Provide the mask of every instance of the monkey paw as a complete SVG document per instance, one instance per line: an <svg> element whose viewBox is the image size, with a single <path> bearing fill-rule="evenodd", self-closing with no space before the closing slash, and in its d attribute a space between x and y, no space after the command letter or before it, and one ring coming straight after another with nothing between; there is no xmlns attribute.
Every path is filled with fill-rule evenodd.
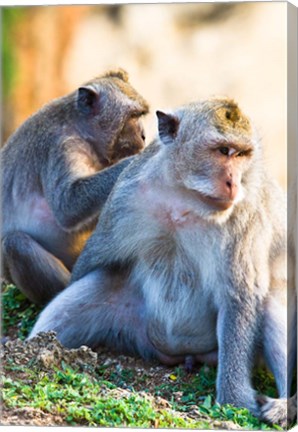
<svg viewBox="0 0 298 432"><path fill-rule="evenodd" d="M257 399L261 406L261 419L271 424L278 424L283 428L287 428L291 422L295 419L297 411L297 406L296 395L289 399L284 398L276 399L268 397L261 395Z"/></svg>

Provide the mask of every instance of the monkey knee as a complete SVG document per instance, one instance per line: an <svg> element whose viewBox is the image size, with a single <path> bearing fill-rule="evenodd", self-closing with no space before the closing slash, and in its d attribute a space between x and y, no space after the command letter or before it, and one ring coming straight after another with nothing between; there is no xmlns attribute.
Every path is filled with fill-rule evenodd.
<svg viewBox="0 0 298 432"><path fill-rule="evenodd" d="M18 266L24 264L28 265L35 262L39 262L42 254L47 251L28 234L24 232L20 231L14 231L5 235L2 240L2 247L3 255L7 258L8 262L13 263L18 263Z"/></svg>
<svg viewBox="0 0 298 432"><path fill-rule="evenodd" d="M48 303L56 294L64 289L68 283L70 278L70 273L60 261L46 250L28 234L20 231L15 231L4 236L2 240L2 249L5 274L7 273L7 279L12 281L26 296L31 302L42 305Z"/></svg>
<svg viewBox="0 0 298 432"><path fill-rule="evenodd" d="M28 234L20 231L15 231L9 233L3 237L2 242L2 251L5 264L8 269L10 274L16 272L18 274L23 270L29 271L32 265L40 261L40 254L43 250L39 244Z"/></svg>
<svg viewBox="0 0 298 432"><path fill-rule="evenodd" d="M27 234L20 231L14 231L5 235L2 239L2 252L5 258L17 258L19 254L21 254L27 251L28 253L28 249L32 241L31 236Z"/></svg>
<svg viewBox="0 0 298 432"><path fill-rule="evenodd" d="M42 332L54 331L58 340L59 340L62 345L68 348L79 348L82 344L89 345L83 342L81 334L84 333L80 323L74 319L74 317L69 318L68 314L63 314L67 306L59 295L47 305L38 318L27 339L30 339Z"/></svg>

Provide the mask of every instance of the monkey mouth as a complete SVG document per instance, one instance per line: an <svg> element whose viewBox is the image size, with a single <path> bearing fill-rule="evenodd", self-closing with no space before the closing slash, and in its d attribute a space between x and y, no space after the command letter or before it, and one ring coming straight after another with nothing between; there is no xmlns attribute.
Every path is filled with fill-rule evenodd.
<svg viewBox="0 0 298 432"><path fill-rule="evenodd" d="M216 197L208 195L204 195L200 193L199 193L201 201L215 208L215 209L223 211L228 209L234 204L234 200L228 199L226 198Z"/></svg>

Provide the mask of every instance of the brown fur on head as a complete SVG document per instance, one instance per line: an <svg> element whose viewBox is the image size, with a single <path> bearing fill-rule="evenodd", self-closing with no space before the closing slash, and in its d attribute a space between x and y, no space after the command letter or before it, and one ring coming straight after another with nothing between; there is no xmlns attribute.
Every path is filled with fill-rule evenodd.
<svg viewBox="0 0 298 432"><path fill-rule="evenodd" d="M109 71L104 74L103 77L113 77L121 79L126 82L128 82L129 78L129 74L124 69L120 68L117 68L119 69Z"/></svg>
<svg viewBox="0 0 298 432"><path fill-rule="evenodd" d="M222 99L222 104L219 108L214 110L214 121L215 125L219 132L224 133L230 131L237 130L243 133L251 133L251 127L250 123L248 119L242 112L235 101L231 99Z"/></svg>
<svg viewBox="0 0 298 432"><path fill-rule="evenodd" d="M96 91L103 90L108 91L109 88L112 92L116 91L121 92L130 99L134 101L134 104L131 104L131 116L141 116L147 114L149 111L149 106L145 99L133 88L129 81L129 74L125 70L121 68L116 68L118 69L108 71L103 74L98 76L84 84L84 88L90 86Z"/></svg>

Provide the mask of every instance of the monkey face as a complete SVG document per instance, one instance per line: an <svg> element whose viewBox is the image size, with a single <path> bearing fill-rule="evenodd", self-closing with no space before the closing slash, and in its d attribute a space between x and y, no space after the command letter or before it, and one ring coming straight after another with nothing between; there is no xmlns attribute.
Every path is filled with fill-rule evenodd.
<svg viewBox="0 0 298 432"><path fill-rule="evenodd" d="M194 147L192 152L191 167L193 168L183 175L184 179L184 183L187 188L197 192L199 199L211 209L223 211L240 202L245 197L245 188L243 184L243 179L246 179L246 173L251 164L253 157L253 147L248 144L241 144L230 142L217 142L203 146L199 145Z"/></svg>
<svg viewBox="0 0 298 432"><path fill-rule="evenodd" d="M251 166L255 163L257 151L250 124L248 120L241 112L235 103L225 99L205 102L192 104L187 116L184 115L183 109L174 114L158 113L159 123L159 133L161 140L167 148L174 178L200 201L202 208L209 213L228 210L243 199L247 192L246 186L250 184L249 175Z"/></svg>
<svg viewBox="0 0 298 432"><path fill-rule="evenodd" d="M109 159L112 164L125 157L131 156L136 154L140 152L144 148L145 144L145 134L143 126L141 120L137 117L130 117L126 122L110 152Z"/></svg>

